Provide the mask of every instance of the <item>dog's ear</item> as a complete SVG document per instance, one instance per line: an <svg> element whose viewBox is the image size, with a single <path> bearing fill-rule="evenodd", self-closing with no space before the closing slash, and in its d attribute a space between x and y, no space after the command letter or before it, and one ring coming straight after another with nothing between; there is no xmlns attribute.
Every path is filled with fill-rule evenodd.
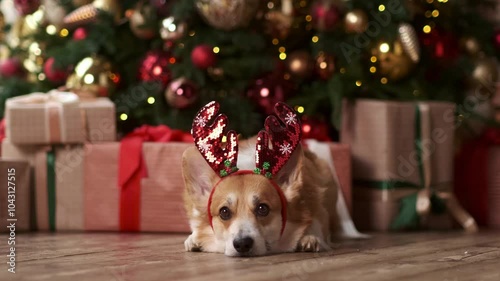
<svg viewBox="0 0 500 281"><path fill-rule="evenodd" d="M209 200L207 199L213 187L219 179L218 175L211 168L197 149L193 146L184 151L182 159L182 170L186 191L195 199Z"/></svg>
<svg viewBox="0 0 500 281"><path fill-rule="evenodd" d="M302 169L304 153L300 144L299 144L288 161L278 173L273 177L275 181L282 189L286 189L286 187L293 183L300 183L302 180L302 172L301 174Z"/></svg>

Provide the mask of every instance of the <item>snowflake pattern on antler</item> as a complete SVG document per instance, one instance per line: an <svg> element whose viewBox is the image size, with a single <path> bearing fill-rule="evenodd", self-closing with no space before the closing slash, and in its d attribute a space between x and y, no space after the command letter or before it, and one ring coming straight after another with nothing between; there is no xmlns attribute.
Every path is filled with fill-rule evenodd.
<svg viewBox="0 0 500 281"><path fill-rule="evenodd" d="M260 131L257 137L256 152L255 158L256 166L254 173L261 174L270 178L278 173L281 168L286 164L300 142L301 138L301 127L299 122L293 109L287 105L280 102L275 105L275 109L276 116L272 115L268 117L265 122L265 130Z"/></svg>
<svg viewBox="0 0 500 281"><path fill-rule="evenodd" d="M293 149L292 148L290 144L285 142L286 143L281 144L279 149L281 153L282 154L291 154Z"/></svg>
<svg viewBox="0 0 500 281"><path fill-rule="evenodd" d="M214 101L212 101L200 110L193 121L192 128L192 133L194 140L196 146L204 158L213 170L221 177L226 176L238 170L236 166L237 160L238 149L237 134L233 131L227 132L226 137L227 141L223 143L224 134L228 121L227 116L220 114L215 117L219 110L219 104ZM213 122L209 124L212 120Z"/></svg>
<svg viewBox="0 0 500 281"><path fill-rule="evenodd" d="M292 112L288 112L285 118L285 121L286 125L292 125L296 124L297 120L296 118L296 114Z"/></svg>

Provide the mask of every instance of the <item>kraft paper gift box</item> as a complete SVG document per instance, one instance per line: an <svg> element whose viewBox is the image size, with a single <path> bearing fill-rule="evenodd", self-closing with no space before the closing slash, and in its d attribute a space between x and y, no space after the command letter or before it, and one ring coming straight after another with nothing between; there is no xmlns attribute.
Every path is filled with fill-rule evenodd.
<svg viewBox="0 0 500 281"><path fill-rule="evenodd" d="M132 231L155 232L190 232L182 197L184 186L182 175L181 161L184 150L194 144L190 143L169 142L165 143L144 142L141 149L142 153L140 157L135 157L135 162L128 159L121 159L138 166L144 164L145 171L136 171L131 177L132 182L127 186L119 186L120 155L121 143L86 144L87 151L85 158L84 189L85 229L92 231ZM131 191L130 196L124 194ZM124 154L131 153L125 150Z"/></svg>
<svg viewBox="0 0 500 281"><path fill-rule="evenodd" d="M11 98L6 101L6 136L12 143L22 145L72 143L116 141L115 106L108 98L101 98L81 100L74 93L53 91L48 93L37 93Z"/></svg>
<svg viewBox="0 0 500 281"><path fill-rule="evenodd" d="M84 186L83 182L84 164L84 158L87 153L82 145L67 145L55 147L47 147L36 152L34 161L35 169L35 202L37 229L41 231L80 231L84 230Z"/></svg>
<svg viewBox="0 0 500 281"><path fill-rule="evenodd" d="M102 97L91 99L82 99L79 106L82 116L84 139L92 143L99 142L109 142L116 141L117 134L116 129L116 115L115 104L108 98Z"/></svg>
<svg viewBox="0 0 500 281"><path fill-rule="evenodd" d="M32 180L34 184L32 202L33 214L36 222L33 226L34 229L45 231L54 231L83 230L83 159L85 152L82 145L48 146L50 145L26 146L15 145L6 140L1 143L5 159L13 159L25 161L29 164L33 172L33 176Z"/></svg>
<svg viewBox="0 0 500 281"><path fill-rule="evenodd" d="M455 104L443 102L401 102L358 99L354 101L344 101L342 117L341 142L351 144L353 161L353 211L354 221L360 229L381 231L405 229L425 226L425 222L434 219L429 213L444 213L444 209L455 218L466 230L475 231L478 227L470 215L461 208L452 192L454 146Z"/></svg>
<svg viewBox="0 0 500 281"><path fill-rule="evenodd" d="M0 162L0 181L1 185L0 192L0 218L1 222L0 227L0 232L6 232L10 230L6 227L14 223L16 232L23 231L28 231L32 229L32 210L31 205L32 195L31 175L32 177L31 168L27 161L6 160L2 159Z"/></svg>

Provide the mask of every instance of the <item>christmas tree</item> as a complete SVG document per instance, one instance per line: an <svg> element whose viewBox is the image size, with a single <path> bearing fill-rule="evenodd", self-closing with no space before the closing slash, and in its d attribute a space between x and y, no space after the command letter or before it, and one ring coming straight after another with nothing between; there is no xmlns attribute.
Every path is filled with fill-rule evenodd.
<svg viewBox="0 0 500 281"><path fill-rule="evenodd" d="M480 118L486 122L493 115L479 111L478 104L490 105L490 99L494 93L498 74L497 59L500 55L500 31L479 11L496 9L494 1L452 0L225 0L36 0L2 0L0 76L1 115L6 98L40 91L45 92L56 88L75 92L83 97L108 96L116 103L119 130L124 134L143 124L165 124L173 128L189 130L194 115L201 106L211 100L217 100L231 121L230 127L245 136L249 136L261 129L264 119L277 101L286 101L302 114L304 134L319 139L334 138L339 123L342 99L369 98L406 101L437 100L456 102L463 118Z"/></svg>

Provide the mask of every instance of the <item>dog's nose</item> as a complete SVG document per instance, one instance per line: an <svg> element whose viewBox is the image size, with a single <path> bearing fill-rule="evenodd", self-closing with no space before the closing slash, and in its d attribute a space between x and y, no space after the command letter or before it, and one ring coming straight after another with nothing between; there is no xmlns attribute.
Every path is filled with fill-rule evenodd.
<svg viewBox="0 0 500 281"><path fill-rule="evenodd" d="M253 245L254 241L252 238L248 237L245 237L241 238L237 238L233 240L233 245L237 252L241 253L245 253L250 251Z"/></svg>

